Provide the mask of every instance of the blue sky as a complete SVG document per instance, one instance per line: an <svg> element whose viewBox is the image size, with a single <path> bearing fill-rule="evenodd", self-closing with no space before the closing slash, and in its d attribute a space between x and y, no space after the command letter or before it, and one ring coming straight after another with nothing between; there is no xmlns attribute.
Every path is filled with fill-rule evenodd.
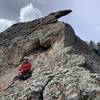
<svg viewBox="0 0 100 100"><path fill-rule="evenodd" d="M36 19L46 15L52 12L65 9L72 9L73 12L71 14L60 19L59 20L66 22L70 24L71 24L75 31L77 35L81 37L82 39L86 41L93 40L96 42L100 41L100 15L99 11L100 7L100 0L7 0L0 0L0 31L3 31L8 27L15 23L20 22L28 21Z"/></svg>

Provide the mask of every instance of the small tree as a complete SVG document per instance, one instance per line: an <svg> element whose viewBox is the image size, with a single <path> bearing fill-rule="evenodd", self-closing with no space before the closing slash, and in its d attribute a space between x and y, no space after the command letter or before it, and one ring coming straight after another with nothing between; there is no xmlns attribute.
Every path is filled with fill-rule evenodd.
<svg viewBox="0 0 100 100"><path fill-rule="evenodd" d="M89 45L94 52L99 56L100 56L100 43L97 43L97 45L94 41L90 41Z"/></svg>
<svg viewBox="0 0 100 100"><path fill-rule="evenodd" d="M91 49L95 51L97 48L97 47L94 41L91 40L89 44L91 48Z"/></svg>
<svg viewBox="0 0 100 100"><path fill-rule="evenodd" d="M98 42L97 45L98 54L100 57L100 42Z"/></svg>

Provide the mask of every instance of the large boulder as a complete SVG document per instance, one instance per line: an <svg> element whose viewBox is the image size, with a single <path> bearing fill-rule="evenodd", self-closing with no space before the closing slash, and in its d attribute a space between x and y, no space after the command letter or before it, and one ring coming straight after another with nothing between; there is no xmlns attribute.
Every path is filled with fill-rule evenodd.
<svg viewBox="0 0 100 100"><path fill-rule="evenodd" d="M52 43L50 42L55 42L55 40L58 36L57 35L62 32L63 35L65 30L66 31L65 26L66 28L65 24L62 23L57 20L60 17L64 15L66 15L72 11L70 10L64 10L66 11L62 11L55 13L53 13L49 15L44 18L39 19L31 22L23 23L19 23L12 26L12 27L1 33L0 34L0 50L1 48L0 57L2 62L4 62L4 61L11 65L16 64L23 58L23 56L27 55L31 52L35 52L33 51L35 50L43 48L40 46L43 46L45 50L45 48L49 48ZM69 37L69 39L72 38L74 37ZM61 34L59 37L62 36ZM62 30L63 28L64 30Z"/></svg>
<svg viewBox="0 0 100 100"><path fill-rule="evenodd" d="M58 17L59 18L70 13L72 11L70 10L63 10L65 11L54 12L43 18L41 18L31 22L21 23L16 24L0 34L0 63L2 71L7 70L5 74L5 75L9 73L8 73L11 68L8 66L10 66L14 67L18 65L23 57L26 56L30 57L33 69L33 73L31 78L25 81L15 81L8 89L4 90L1 89L0 98L0 100L99 100L100 98L100 80L99 76L100 72L100 59L91 49L86 43L77 36L76 35L72 27L67 23L62 22L58 21ZM6 66L3 70L2 66L3 68L6 64ZM10 68L8 70L7 67L9 67Z"/></svg>

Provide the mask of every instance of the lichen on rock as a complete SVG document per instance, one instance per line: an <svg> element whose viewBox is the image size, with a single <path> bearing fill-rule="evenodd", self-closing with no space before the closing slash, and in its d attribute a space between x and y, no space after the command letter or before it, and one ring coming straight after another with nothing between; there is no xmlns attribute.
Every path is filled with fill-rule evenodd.
<svg viewBox="0 0 100 100"><path fill-rule="evenodd" d="M70 10L63 10L65 11L54 12L43 18L38 19L30 22L16 24L9 28L5 31L1 33L0 34L0 65L2 66L0 69L3 69L2 71L6 72L1 76L0 81L5 76L10 73L10 74L14 75L14 73L12 69L18 65L24 56L28 56L31 59L33 70L34 68L33 72L32 77L24 81L15 81L7 90L3 91L1 87L0 91L1 89L0 96L0 100L99 100L100 98L100 78L99 80L100 69L99 64L100 66L100 58L94 53L93 53L88 45L76 35L72 27L67 23L62 22L58 21L58 17L59 18L70 13L72 11ZM2 67L6 64L9 65L7 70L5 67L4 69ZM0 84L2 86L2 82L1 81ZM93 59L94 57L95 55L95 59Z"/></svg>

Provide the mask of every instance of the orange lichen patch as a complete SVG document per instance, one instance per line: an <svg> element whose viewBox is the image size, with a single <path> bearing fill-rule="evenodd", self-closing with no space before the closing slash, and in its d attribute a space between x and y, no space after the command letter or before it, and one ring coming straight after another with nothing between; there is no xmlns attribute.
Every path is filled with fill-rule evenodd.
<svg viewBox="0 0 100 100"><path fill-rule="evenodd" d="M96 80L96 82L99 86L100 84L100 80Z"/></svg>
<svg viewBox="0 0 100 100"><path fill-rule="evenodd" d="M100 91L96 91L96 95L99 96L100 96Z"/></svg>

